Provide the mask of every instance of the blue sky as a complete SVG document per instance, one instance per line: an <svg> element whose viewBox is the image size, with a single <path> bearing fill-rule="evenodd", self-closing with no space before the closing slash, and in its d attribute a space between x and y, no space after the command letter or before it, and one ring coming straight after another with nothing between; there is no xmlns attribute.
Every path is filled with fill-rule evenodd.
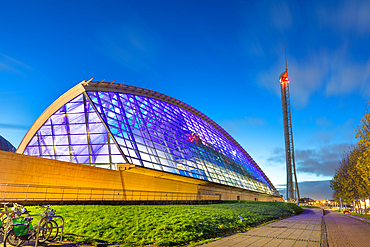
<svg viewBox="0 0 370 247"><path fill-rule="evenodd" d="M0 28L2 36L0 40L0 134L17 147L28 130L41 113L58 97L81 81L90 79L123 82L162 92L185 102L201 111L219 124L235 138L256 161L273 183L277 186L285 183L284 137L280 91L278 77L285 70L284 53L284 41L287 47L294 140L298 178L299 182L326 180L330 179L344 152L356 142L354 129L364 114L370 94L370 46L370 1L182 1L67 1L9 1L0 3Z"/></svg>

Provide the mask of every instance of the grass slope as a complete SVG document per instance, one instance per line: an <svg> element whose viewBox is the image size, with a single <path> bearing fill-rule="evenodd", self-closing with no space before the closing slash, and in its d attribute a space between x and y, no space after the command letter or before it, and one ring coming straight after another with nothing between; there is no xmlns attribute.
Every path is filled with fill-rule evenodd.
<svg viewBox="0 0 370 247"><path fill-rule="evenodd" d="M68 240L90 243L118 244L122 246L143 246L147 245L170 246L176 246L223 235L234 232L246 231L249 228L277 218L284 217L303 211L302 209L294 204L275 202L255 202L248 201L244 202L230 202L221 204L203 205L145 205L123 206L87 205L51 206L56 209L57 215L63 216L65 220L64 237ZM38 209L32 208L32 213L38 213ZM244 221L240 223L239 215L243 217Z"/></svg>

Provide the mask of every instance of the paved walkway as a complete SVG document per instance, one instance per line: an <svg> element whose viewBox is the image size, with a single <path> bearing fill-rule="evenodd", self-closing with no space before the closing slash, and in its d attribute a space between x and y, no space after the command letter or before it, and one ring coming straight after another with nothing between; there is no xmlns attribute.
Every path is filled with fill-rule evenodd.
<svg viewBox="0 0 370 247"><path fill-rule="evenodd" d="M356 218L351 217L335 211L327 211L324 217L324 221L326 226L327 238L329 247L343 247L347 247L351 246L355 247L370 246L370 225L368 222L364 222Z"/></svg>
<svg viewBox="0 0 370 247"><path fill-rule="evenodd" d="M268 224L264 226L255 228L243 233L236 234L210 243L202 245L202 247L229 246L233 246L242 247L246 246L267 247L273 247L277 246L286 247L295 246L293 247L320 246L322 223L322 209L310 208L305 210L302 214L278 221Z"/></svg>

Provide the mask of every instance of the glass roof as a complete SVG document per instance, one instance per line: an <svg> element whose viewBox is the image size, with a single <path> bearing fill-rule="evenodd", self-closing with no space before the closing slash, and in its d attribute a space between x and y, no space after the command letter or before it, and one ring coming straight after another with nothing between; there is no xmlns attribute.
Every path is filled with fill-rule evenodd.
<svg viewBox="0 0 370 247"><path fill-rule="evenodd" d="M96 91L86 91L65 104L48 118L46 122L39 129L28 144L23 153L35 156L114 169L116 163L129 163L148 168L172 173L269 194L277 194L265 177L247 156L231 141L223 134L208 122L181 107L154 98L124 93Z"/></svg>

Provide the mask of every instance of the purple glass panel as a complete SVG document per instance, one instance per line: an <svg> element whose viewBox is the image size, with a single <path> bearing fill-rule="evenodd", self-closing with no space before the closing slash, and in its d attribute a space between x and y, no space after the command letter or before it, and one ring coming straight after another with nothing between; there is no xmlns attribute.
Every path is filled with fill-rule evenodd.
<svg viewBox="0 0 370 247"><path fill-rule="evenodd" d="M68 145L69 142L68 137L67 135L57 135L59 136L54 136L54 141L55 145Z"/></svg>
<svg viewBox="0 0 370 247"><path fill-rule="evenodd" d="M107 134L90 134L90 143L93 144L104 144L108 142L108 139Z"/></svg>
<svg viewBox="0 0 370 247"><path fill-rule="evenodd" d="M67 135L67 126L65 125L53 125L54 135Z"/></svg>
<svg viewBox="0 0 370 247"><path fill-rule="evenodd" d="M39 149L43 150L41 155L54 159L66 161L71 161L71 153L73 162L88 164L101 162L105 164L109 163L109 154L109 150L115 154L115 160L122 160L121 152L117 147L112 139L109 142L107 130L87 98L82 94L66 104L53 114L38 131L39 137L35 136L24 151L30 155L40 156ZM105 102L105 106L109 106L109 102ZM88 148L88 144L91 144L91 149ZM53 155L55 150L56 156ZM42 146L38 147L39 143ZM33 149L31 145L35 146ZM86 125L89 129L87 130Z"/></svg>
<svg viewBox="0 0 370 247"><path fill-rule="evenodd" d="M52 135L52 133L51 126L49 125L45 125L41 127L38 132L39 135Z"/></svg>
<svg viewBox="0 0 370 247"><path fill-rule="evenodd" d="M67 116L69 125L70 124L75 124L86 123L85 117L85 113L80 113L78 114L68 114Z"/></svg>
<svg viewBox="0 0 370 247"><path fill-rule="evenodd" d="M89 155L89 150L87 145L74 145L72 146L71 147L71 151L73 155Z"/></svg>
<svg viewBox="0 0 370 247"><path fill-rule="evenodd" d="M91 145L91 148L92 154L96 156L96 155L100 155L107 154L108 156L109 152L108 145Z"/></svg>
<svg viewBox="0 0 370 247"><path fill-rule="evenodd" d="M40 149L37 145L36 147L30 147L26 148L28 149L28 155L35 156L40 156Z"/></svg>
<svg viewBox="0 0 370 247"><path fill-rule="evenodd" d="M70 155L70 149L69 147L71 146L55 146L55 149L56 155Z"/></svg>
<svg viewBox="0 0 370 247"><path fill-rule="evenodd" d="M70 156L57 156L56 159L60 161L70 162L71 160L70 161Z"/></svg>
<svg viewBox="0 0 370 247"><path fill-rule="evenodd" d="M39 136L39 139L40 145L53 145L53 137L51 136Z"/></svg>
<svg viewBox="0 0 370 247"><path fill-rule="evenodd" d="M76 163L83 164L90 163L89 158L89 156L74 156L74 158L76 161Z"/></svg>
<svg viewBox="0 0 370 247"><path fill-rule="evenodd" d="M87 141L87 136L85 135L71 135L69 136L70 138L70 144L73 145L79 144L83 144L87 145L88 144Z"/></svg>
<svg viewBox="0 0 370 247"><path fill-rule="evenodd" d="M77 134L81 134L86 135L87 131L86 133L86 124L69 124L69 133L72 135Z"/></svg>
<svg viewBox="0 0 370 247"><path fill-rule="evenodd" d="M53 146L42 146L40 147L41 151L41 156L50 155L54 155L54 151Z"/></svg>
<svg viewBox="0 0 370 247"><path fill-rule="evenodd" d="M50 117L51 121L52 124L54 125L61 124L65 124L66 122L65 114L61 115L53 115Z"/></svg>
<svg viewBox="0 0 370 247"><path fill-rule="evenodd" d="M103 124L101 123L90 123L89 125L88 123L89 133L98 133L100 134L107 133L107 131Z"/></svg>
<svg viewBox="0 0 370 247"><path fill-rule="evenodd" d="M66 105L66 109L67 113L80 113L84 112L84 106L83 102L78 102L80 103L67 103Z"/></svg>

